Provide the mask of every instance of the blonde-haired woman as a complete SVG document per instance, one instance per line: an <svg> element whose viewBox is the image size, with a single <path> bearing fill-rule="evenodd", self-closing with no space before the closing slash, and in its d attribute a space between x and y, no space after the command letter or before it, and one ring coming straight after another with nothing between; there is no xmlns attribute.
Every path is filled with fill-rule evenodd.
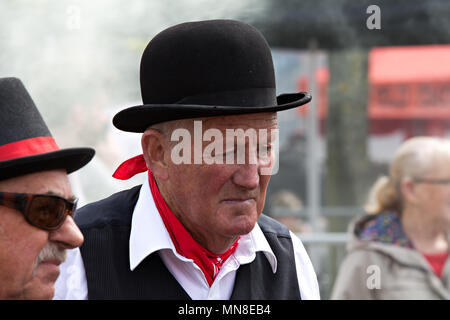
<svg viewBox="0 0 450 320"><path fill-rule="evenodd" d="M348 246L348 253L341 266L333 290L332 299L450 299L450 272L449 243L450 221L450 140L433 137L415 137L404 142L398 149L390 166L390 175L378 179L372 188L366 208L368 214L351 224L352 239Z"/></svg>

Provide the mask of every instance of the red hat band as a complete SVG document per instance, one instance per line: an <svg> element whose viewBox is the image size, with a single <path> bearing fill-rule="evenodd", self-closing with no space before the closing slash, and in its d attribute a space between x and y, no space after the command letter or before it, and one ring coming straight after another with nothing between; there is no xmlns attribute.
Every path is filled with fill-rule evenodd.
<svg viewBox="0 0 450 320"><path fill-rule="evenodd" d="M4 161L13 159L46 153L60 150L55 141L52 137L34 137L0 146L0 161Z"/></svg>

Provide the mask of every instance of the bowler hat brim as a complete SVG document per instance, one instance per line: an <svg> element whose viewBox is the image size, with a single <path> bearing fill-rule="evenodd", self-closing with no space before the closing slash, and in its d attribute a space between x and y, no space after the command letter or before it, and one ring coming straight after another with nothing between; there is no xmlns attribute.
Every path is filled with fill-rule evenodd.
<svg viewBox="0 0 450 320"><path fill-rule="evenodd" d="M58 169L66 169L68 174L79 169L88 163L93 157L95 153L94 149L90 148L68 148L51 152L35 155L17 158L0 162L0 180L3 180L27 174L43 171Z"/></svg>
<svg viewBox="0 0 450 320"><path fill-rule="evenodd" d="M114 116L113 121L114 126L122 131L142 133L150 126L159 123L169 121L183 119L220 116L255 113L272 112L277 112L301 106L311 101L311 95L303 91L298 93L280 94L277 98L277 105L271 106L251 107L229 106L204 105L166 104L148 104L130 107L119 112Z"/></svg>

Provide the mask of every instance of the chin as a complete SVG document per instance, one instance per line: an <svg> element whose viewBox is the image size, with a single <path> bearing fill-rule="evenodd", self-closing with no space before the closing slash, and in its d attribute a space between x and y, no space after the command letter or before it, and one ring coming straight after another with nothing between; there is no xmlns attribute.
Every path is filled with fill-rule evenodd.
<svg viewBox="0 0 450 320"><path fill-rule="evenodd" d="M46 284L44 285L38 286L29 289L24 292L24 299L29 300L52 300L54 296L55 291L54 286L53 284Z"/></svg>
<svg viewBox="0 0 450 320"><path fill-rule="evenodd" d="M232 235L244 235L250 233L253 229L254 228L258 218L258 216L255 212L255 214L245 215L241 215L235 216L232 222L231 226L232 230L230 230Z"/></svg>
<svg viewBox="0 0 450 320"><path fill-rule="evenodd" d="M235 236L247 234L252 231L259 217L257 207L254 202L250 204L247 203L243 204L225 204L219 209L218 214L220 217L221 222L219 224L224 232L229 235Z"/></svg>
<svg viewBox="0 0 450 320"><path fill-rule="evenodd" d="M57 265L50 263L40 263L34 271L34 275L25 287L24 294L24 298L28 300L49 300L54 297L55 287L55 283L59 275L59 268Z"/></svg>
<svg viewBox="0 0 450 320"><path fill-rule="evenodd" d="M55 291L54 286L55 285L53 285L45 288L43 288L42 292L42 296L38 299L43 300L52 300L54 296Z"/></svg>

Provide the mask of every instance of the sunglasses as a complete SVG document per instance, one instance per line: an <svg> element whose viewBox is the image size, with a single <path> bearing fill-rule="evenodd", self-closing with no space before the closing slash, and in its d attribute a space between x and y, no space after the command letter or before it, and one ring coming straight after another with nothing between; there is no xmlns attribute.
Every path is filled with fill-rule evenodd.
<svg viewBox="0 0 450 320"><path fill-rule="evenodd" d="M63 223L68 215L73 216L76 209L78 199L76 199L72 202L62 197L56 195L42 194L30 194L18 193L0 192L0 205L20 211L23 215L28 223L41 229L50 231L58 229Z"/></svg>

